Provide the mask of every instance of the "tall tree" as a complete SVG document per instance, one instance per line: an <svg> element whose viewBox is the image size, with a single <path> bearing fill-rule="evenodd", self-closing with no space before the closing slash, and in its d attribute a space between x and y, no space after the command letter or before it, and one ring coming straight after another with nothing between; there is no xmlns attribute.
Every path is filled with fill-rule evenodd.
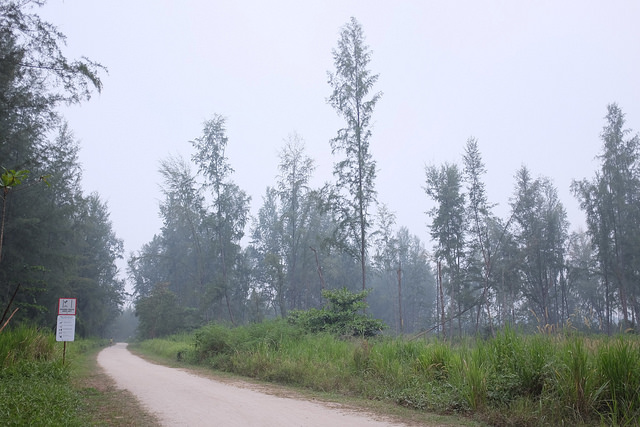
<svg viewBox="0 0 640 427"><path fill-rule="evenodd" d="M566 319L561 319L561 307L558 301L560 279L565 267L564 254L566 246L568 223L566 217L566 212L557 195L557 191L549 179L543 178L533 179L528 169L524 166L516 173L516 185L511 205L515 228L515 236L519 250L519 259L524 286L523 292L529 306L544 326L557 323Z"/></svg>
<svg viewBox="0 0 640 427"><path fill-rule="evenodd" d="M429 258L426 248L417 236L409 234L409 230L405 227L401 227L396 234L396 240L398 244L401 270L402 294L402 315L404 319L404 331L409 332L416 332L432 326L435 312L436 288L432 268L429 263Z"/></svg>
<svg viewBox="0 0 640 427"><path fill-rule="evenodd" d="M332 90L328 102L346 122L346 126L338 131L338 135L331 141L332 153L343 152L344 158L334 165L334 174L337 178L337 186L344 192L346 199L342 205L341 228L345 230L357 249L355 253L361 265L362 289L366 288L366 261L368 238L368 231L370 227L368 209L375 200L376 194L374 183L376 175L376 164L370 152L371 120L375 105L382 95L381 92L371 93L378 78L378 74L372 74L368 67L371 57L371 52L365 42L362 27L354 17L341 30L337 49L332 50L336 72L328 74Z"/></svg>
<svg viewBox="0 0 640 427"><path fill-rule="evenodd" d="M244 234L244 229L248 215L250 198L231 180L232 168L225 154L228 142L225 125L226 120L223 116L215 114L212 119L205 122L202 136L193 140L192 144L196 151L193 156L193 160L199 168L199 173L205 178L205 186L210 189L213 200L211 214L207 217L206 221L213 234L213 244L212 261L216 268L216 276L213 283L214 296L218 293L223 295L230 322L235 323L231 301L232 297L234 281L234 269L238 264L240 253L240 241ZM244 296L237 295L240 301Z"/></svg>
<svg viewBox="0 0 640 427"><path fill-rule="evenodd" d="M199 189L195 178L187 161L180 157L169 157L161 161L159 171L163 181L161 188L164 198L160 205L160 215L163 221L163 225L161 230L162 254L145 253L146 261L156 264L158 255L168 268L166 276L162 278L162 282L166 282L180 304L187 307L198 308L206 292L207 276L207 237L204 233L203 219L206 213L204 205L204 197Z"/></svg>
<svg viewBox="0 0 640 427"><path fill-rule="evenodd" d="M569 303L573 308L578 320L582 322L588 329L595 329L601 331L606 331L607 323L607 302L612 298L607 293L599 272L597 255L588 232L578 231L570 234L568 247L567 274L568 290L571 299Z"/></svg>
<svg viewBox="0 0 640 427"><path fill-rule="evenodd" d="M602 277L605 284L605 293L608 297L610 284L616 287L618 300L625 327L630 325L630 304L636 314L640 309L638 302L639 290L637 285L639 272L636 267L640 261L640 232L637 225L640 220L640 138L638 134L630 136L631 130L625 128L625 115L617 104L610 104L607 108L606 123L601 134L603 145L600 169L593 180L573 181L572 188L586 214L588 231L597 253ZM612 308L607 303L607 326L610 322Z"/></svg>
<svg viewBox="0 0 640 427"><path fill-rule="evenodd" d="M141 298L145 298L150 296L155 286L160 283L166 283L166 278L170 275L164 252L163 240L161 235L154 235L153 239L149 242L144 244L140 249L132 254L127 261L127 273L130 281L133 285L133 296L136 301Z"/></svg>
<svg viewBox="0 0 640 427"><path fill-rule="evenodd" d="M481 262L478 269L481 273L481 280L483 284L483 289L476 316L476 332L478 332L482 308L486 306L486 313L490 320L491 312L489 295L492 269L493 253L495 244L490 239L490 227L492 219L484 182L481 180L486 171L476 138L469 138L465 147L464 160L464 180L466 184L468 203L467 213L468 217L470 246L470 262L474 262L478 256Z"/></svg>
<svg viewBox="0 0 640 427"><path fill-rule="evenodd" d="M426 193L437 205L428 212L432 219L431 228L431 236L435 242L435 257L438 262L444 262L442 272L448 285L447 289L450 305L450 318L457 317L459 333L462 334L462 316L472 305L472 289L468 288L465 276L466 252L465 243L467 231L467 226L465 212L465 197L462 191L462 174L456 165L446 164L439 168L432 166L426 167L426 182L425 189Z"/></svg>
<svg viewBox="0 0 640 427"><path fill-rule="evenodd" d="M76 259L74 273L68 280L72 288L72 294L78 298L78 320L79 334L87 336L105 336L108 327L117 317L124 302L124 281L118 277L117 260L123 257L123 241L117 237L113 231L107 204L100 200L99 196L94 193L83 199L74 218L73 228L75 237L73 244Z"/></svg>
<svg viewBox="0 0 640 427"><path fill-rule="evenodd" d="M4 169L19 172L29 170L28 177L34 182L44 176L49 176L50 187L29 185L28 179L13 196L3 212L2 223L7 225L2 257L6 260L0 266L0 301L3 307L14 286L23 284L21 292L15 300L23 316L35 322L50 322L58 294L80 288L92 300L79 302L113 307L121 298L120 284L113 277L115 266L104 266L115 260L118 245L108 222L106 209L95 196L83 197L79 187L81 169L77 161L77 145L65 124L61 122L57 108L62 103L76 103L88 99L94 90L100 91L102 85L99 75L105 68L89 59L69 60L61 51L66 41L65 36L53 25L42 20L34 11L46 2L37 0L8 0L0 2L0 164ZM82 313L85 334L97 333L109 319L98 310L85 309ZM114 245L106 247L89 244L90 240ZM100 286L105 292L94 292Z"/></svg>
<svg viewBox="0 0 640 427"><path fill-rule="evenodd" d="M160 203L159 214L163 223L160 233L128 259L128 275L134 286L136 316L140 319L140 335L149 337L191 324L196 325L203 322L209 309L205 302L211 275L209 268L209 239L204 226L204 219L207 213L204 204L204 197L189 164L181 157L170 156L160 162L159 172L162 178L161 190L164 198ZM165 317L152 306L163 305L169 300L175 305ZM183 318L181 322L175 322L175 317L178 311ZM186 320L188 314L193 316Z"/></svg>
<svg viewBox="0 0 640 427"><path fill-rule="evenodd" d="M512 217L506 222L494 217L488 224L489 241L496 242L492 252L490 283L490 289L494 291L492 298L493 308L491 316L495 315L496 324L503 326L510 324L514 325L520 317L519 309L522 299L522 278L520 272L520 261L518 255L518 245L511 226Z"/></svg>
<svg viewBox="0 0 640 427"><path fill-rule="evenodd" d="M435 299L435 283L426 250L418 237L411 235L406 227L400 227L396 232L394 229L396 220L395 215L383 204L377 209L377 230L373 233L375 253L372 258L372 265L376 274L371 282L375 292L368 298L372 312L388 324L395 325L395 330L400 333L409 333L418 331L431 324Z"/></svg>
<svg viewBox="0 0 640 427"><path fill-rule="evenodd" d="M34 167L34 158L39 148L39 144L46 140L46 132L56 126L59 119L57 108L60 103L77 103L90 97L94 89L100 91L102 87L99 73L105 69L101 65L86 58L78 60L70 60L63 55L62 47L66 42L65 36L52 24L42 20L32 10L43 5L45 0L5 0L0 3L0 158L4 168L17 170Z"/></svg>
<svg viewBox="0 0 640 427"><path fill-rule="evenodd" d="M396 220L395 215L385 204L381 204L377 210L377 230L371 235L374 239L375 252L373 256L372 264L381 280L384 287L388 294L396 296L391 298L394 304L388 304L395 307L395 313L394 318L397 332L402 333L403 329L402 302L402 268L400 254L400 249L394 231ZM393 292L394 288L398 292Z"/></svg>
<svg viewBox="0 0 640 427"><path fill-rule="evenodd" d="M283 242L284 230L276 189L267 187L262 206L259 211L252 229L252 244L255 259L254 274L258 282L257 288L267 288L269 292L269 300L273 302L276 313L284 317L287 311L287 298L285 290L285 260L286 256Z"/></svg>
<svg viewBox="0 0 640 427"><path fill-rule="evenodd" d="M303 139L295 133L290 135L280 153L279 173L277 183L277 188L282 210L281 216L283 233L282 240L286 263L286 279L292 307L297 309L300 296L300 291L296 285L302 282L300 272L300 264L309 246L304 245L307 234L312 204L309 196L310 192L309 183L315 168L314 161L305 154L305 145Z"/></svg>

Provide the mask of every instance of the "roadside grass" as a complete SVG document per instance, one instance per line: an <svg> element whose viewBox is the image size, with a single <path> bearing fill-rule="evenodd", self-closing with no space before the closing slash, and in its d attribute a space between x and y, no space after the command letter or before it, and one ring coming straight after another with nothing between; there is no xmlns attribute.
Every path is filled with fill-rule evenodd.
<svg viewBox="0 0 640 427"><path fill-rule="evenodd" d="M87 425L76 415L76 409L80 404L80 398L69 385L70 371L68 365L63 365L60 351L55 345L54 334L47 334L34 327L21 326L15 329L3 331L0 335L0 418L4 425L13 426L35 425L46 426L53 426L65 423L70 426L78 426Z"/></svg>
<svg viewBox="0 0 640 427"><path fill-rule="evenodd" d="M516 425L523 426L558 425L592 426L599 425L621 426L640 424L640 338L634 335L612 337L579 335L574 333L526 335L507 328L489 340L469 339L453 344L431 339L418 341L397 337L379 337L368 339L339 339L327 334L307 334L281 320L233 328L214 324L197 330L194 334L146 341L135 345L144 353L154 353L178 363L198 365L265 381L388 404L420 413L453 414L496 426Z"/></svg>
<svg viewBox="0 0 640 427"><path fill-rule="evenodd" d="M116 388L112 380L97 366L96 355L107 344L107 340L77 340L67 344L67 353L63 364L63 344L56 342L53 333L35 327L20 326L14 329L5 330L0 335L0 423L4 426L155 426L159 423L141 407L130 393Z"/></svg>
<svg viewBox="0 0 640 427"><path fill-rule="evenodd" d="M365 411L404 422L408 425L445 427L450 426L479 426L483 424L464 417L420 411L398 405L388 401L365 398L360 394L334 388L337 382L336 375L332 373L332 379L325 378L328 369L317 369L317 366L307 366L304 377L309 377L309 373L314 372L315 385L303 383L304 378L292 380L291 366L283 366L279 371L277 353L283 346L296 357L314 361L316 353L321 360L329 360L345 350L349 351L353 349L349 343L337 340L328 335L323 335L310 346L298 346L299 342L294 339L286 345L288 331L281 334L282 340L274 339L277 334L273 335L261 342L258 330L275 332L280 326L263 325L247 326L250 331L240 329L231 341L245 349L254 347L262 349L254 353L243 363L236 363L247 353L239 354L235 358L237 369L224 370L213 366L233 366L232 362L225 362L222 357L202 358L195 351L195 336L182 334L174 336L141 341L129 344L129 348L133 353L153 362L173 367L186 368L198 375L233 384L241 383L254 389L278 396L339 404L355 411ZM201 330L206 330L207 335L213 331L222 331L229 328L218 325L211 325ZM223 346L229 354L234 353L228 342ZM246 338L253 335L254 341L241 342L238 338ZM305 335L293 330L293 335L301 338ZM175 350L184 352L179 361ZM186 347L189 354L184 354ZM349 372L349 378L354 376ZM229 338L225 331L224 336Z"/></svg>

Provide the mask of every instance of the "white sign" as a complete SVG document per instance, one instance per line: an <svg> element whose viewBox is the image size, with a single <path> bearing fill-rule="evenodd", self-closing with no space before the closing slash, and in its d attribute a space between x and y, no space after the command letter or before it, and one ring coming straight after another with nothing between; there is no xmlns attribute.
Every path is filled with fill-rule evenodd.
<svg viewBox="0 0 640 427"><path fill-rule="evenodd" d="M74 341L75 333L75 316L67 315L58 315L57 319L56 336L56 341Z"/></svg>
<svg viewBox="0 0 640 427"><path fill-rule="evenodd" d="M58 315L76 315L76 306L77 298L59 298Z"/></svg>

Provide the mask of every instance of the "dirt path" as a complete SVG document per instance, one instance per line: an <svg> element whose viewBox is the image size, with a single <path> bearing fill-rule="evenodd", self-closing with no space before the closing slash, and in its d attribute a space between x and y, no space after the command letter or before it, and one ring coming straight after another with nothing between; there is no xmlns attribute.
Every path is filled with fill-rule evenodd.
<svg viewBox="0 0 640 427"><path fill-rule="evenodd" d="M152 412L160 418L165 426L266 426L290 427L313 426L401 426L371 415L348 410L337 405L333 407L323 404L266 394L247 388L240 387L197 376L180 369L166 367L150 363L130 353L123 342L102 350L98 356L98 363L116 382L118 387L129 390Z"/></svg>

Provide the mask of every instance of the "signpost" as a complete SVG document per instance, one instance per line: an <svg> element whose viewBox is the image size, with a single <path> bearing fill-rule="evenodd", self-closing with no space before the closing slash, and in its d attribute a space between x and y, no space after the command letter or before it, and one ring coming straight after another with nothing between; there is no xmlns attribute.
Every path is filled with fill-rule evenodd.
<svg viewBox="0 0 640 427"><path fill-rule="evenodd" d="M56 332L56 341L64 341L63 354L63 364L64 364L66 352L66 341L74 341L75 335L75 324L76 316L77 298L59 298Z"/></svg>

